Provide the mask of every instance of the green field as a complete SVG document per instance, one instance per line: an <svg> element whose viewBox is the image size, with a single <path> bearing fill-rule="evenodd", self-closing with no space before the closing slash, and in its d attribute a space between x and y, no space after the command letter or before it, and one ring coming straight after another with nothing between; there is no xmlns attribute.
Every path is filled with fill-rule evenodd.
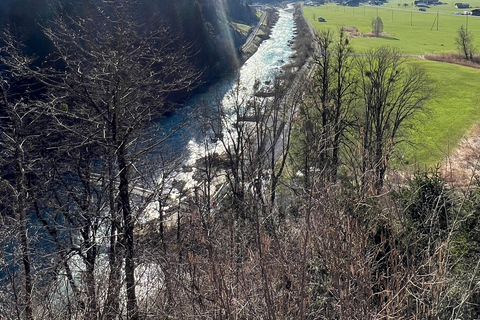
<svg viewBox="0 0 480 320"><path fill-rule="evenodd" d="M238 32L244 36L246 37L251 28L251 26L243 24L237 23L235 23L231 22L231 26Z"/></svg>
<svg viewBox="0 0 480 320"><path fill-rule="evenodd" d="M414 129L407 138L415 145L405 147L405 160L409 163L417 162L422 165L432 166L439 162L456 147L463 136L468 133L473 126L480 121L480 70L451 64L415 59L411 63L426 70L433 83L435 90L434 96L427 106L429 110L428 114L417 120L414 124Z"/></svg>
<svg viewBox="0 0 480 320"><path fill-rule="evenodd" d="M468 29L476 36L475 31L480 29L480 17L456 15L453 12L462 12L466 9L456 9L450 3L429 8L426 13L410 6L405 9L398 6L399 1L380 6L363 6L357 7L339 6L332 4L315 7L304 7L304 16L319 30L326 28L338 29L343 26L353 26L358 28L360 33L371 33L371 20L378 15L382 18L385 35L378 38L354 37L351 42L356 52L361 52L373 47L392 46L397 48L406 55L420 56L427 53L457 52L455 40L459 26L466 25L468 18ZM407 138L413 145L404 145L402 152L404 163L432 166L439 162L457 146L463 136L467 134L476 123L480 122L480 70L452 64L429 61L417 58L411 58L408 63L425 69L435 88L434 98L428 104L429 114L413 124L414 130L410 132ZM480 48L480 37L475 37L476 46ZM321 23L316 20L321 16L327 21ZM480 0L476 0L479 7ZM471 7L475 4L470 2Z"/></svg>
<svg viewBox="0 0 480 320"><path fill-rule="evenodd" d="M355 37L351 41L359 52L368 48L386 45L398 47L406 54L421 55L425 53L436 53L456 50L454 38L460 26L468 24L468 29L474 33L480 29L480 17L472 16L455 15L452 13L462 11L446 5L441 5L430 8L425 13L411 6L406 8L396 6L390 7L385 5L379 6L367 6L352 7L330 4L317 7L304 7L304 15L311 24L319 29L329 27L335 28L353 26L358 28L360 33L365 34L371 33L371 20L378 15L383 21L385 35L378 38ZM317 22L318 17L326 18L326 22Z"/></svg>

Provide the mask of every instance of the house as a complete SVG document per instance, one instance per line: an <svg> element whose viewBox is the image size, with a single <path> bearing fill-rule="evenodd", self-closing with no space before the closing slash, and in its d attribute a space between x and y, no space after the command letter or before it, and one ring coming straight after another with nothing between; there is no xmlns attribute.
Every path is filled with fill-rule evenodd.
<svg viewBox="0 0 480 320"><path fill-rule="evenodd" d="M359 6L360 1L358 0L347 0L343 2L343 5L350 6Z"/></svg>
<svg viewBox="0 0 480 320"><path fill-rule="evenodd" d="M457 9L466 8L470 8L470 5L467 3L456 3L455 6Z"/></svg>
<svg viewBox="0 0 480 320"><path fill-rule="evenodd" d="M476 16L480 16L480 9L474 9L471 11L471 15Z"/></svg>

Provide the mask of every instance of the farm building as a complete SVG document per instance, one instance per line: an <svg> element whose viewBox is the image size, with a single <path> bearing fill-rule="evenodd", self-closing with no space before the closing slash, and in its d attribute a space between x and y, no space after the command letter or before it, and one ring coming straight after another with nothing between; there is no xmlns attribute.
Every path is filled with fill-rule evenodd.
<svg viewBox="0 0 480 320"><path fill-rule="evenodd" d="M455 7L459 9L464 8L470 8L470 5L467 3L457 3L456 2Z"/></svg>

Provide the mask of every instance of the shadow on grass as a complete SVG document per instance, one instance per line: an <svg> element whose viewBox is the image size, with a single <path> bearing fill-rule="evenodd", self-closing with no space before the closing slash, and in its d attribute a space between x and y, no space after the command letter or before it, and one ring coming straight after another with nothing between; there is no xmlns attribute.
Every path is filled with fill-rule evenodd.
<svg viewBox="0 0 480 320"><path fill-rule="evenodd" d="M399 39L394 37L388 36L380 36L377 38L388 40L394 40L398 41Z"/></svg>

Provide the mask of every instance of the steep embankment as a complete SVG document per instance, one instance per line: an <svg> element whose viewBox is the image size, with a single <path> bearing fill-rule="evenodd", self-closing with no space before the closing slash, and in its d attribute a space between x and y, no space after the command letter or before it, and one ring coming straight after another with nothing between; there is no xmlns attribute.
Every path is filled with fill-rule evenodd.
<svg viewBox="0 0 480 320"><path fill-rule="evenodd" d="M191 56L190 61L199 70L203 73L203 82L211 82L225 73L237 69L241 61L238 48L242 46L245 41L246 36L234 28L233 22L250 26L255 25L258 20L254 10L239 0L216 1L212 0L165 0L161 1L139 0L136 6L138 10L134 13L137 17L138 24L150 26L154 25L168 28L175 47L186 46L190 47ZM9 26L26 44L27 51L41 58L47 55L51 51L51 46L38 25L45 26L57 14L77 16L86 16L88 4L80 0L59 0L56 7L50 5L50 0L3 0L0 4L0 29Z"/></svg>

